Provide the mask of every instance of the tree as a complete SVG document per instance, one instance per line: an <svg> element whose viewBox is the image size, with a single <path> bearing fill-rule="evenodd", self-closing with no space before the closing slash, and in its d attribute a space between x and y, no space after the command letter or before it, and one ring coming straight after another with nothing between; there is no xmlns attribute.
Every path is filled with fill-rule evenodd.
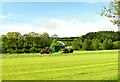
<svg viewBox="0 0 120 82"><path fill-rule="evenodd" d="M44 32L41 36L41 45L42 47L46 47L50 46L49 38L50 40L49 34L45 32L45 34Z"/></svg>
<svg viewBox="0 0 120 82"><path fill-rule="evenodd" d="M76 37L73 41L72 45L75 50L79 50L80 49L79 42L77 38Z"/></svg>
<svg viewBox="0 0 120 82"><path fill-rule="evenodd" d="M73 41L72 45L75 50L80 50L78 49L82 48L82 40L79 38L75 38Z"/></svg>
<svg viewBox="0 0 120 82"><path fill-rule="evenodd" d="M40 34L39 33L31 32L27 35L29 35L32 46L31 45L31 47L35 46L33 47L37 47L39 39Z"/></svg>
<svg viewBox="0 0 120 82"><path fill-rule="evenodd" d="M82 47L83 50L90 50L91 48L91 41L89 39L85 39L83 44Z"/></svg>
<svg viewBox="0 0 120 82"><path fill-rule="evenodd" d="M109 39L108 42L108 49L112 49L113 45L113 43L111 39Z"/></svg>
<svg viewBox="0 0 120 82"><path fill-rule="evenodd" d="M103 49L106 49L104 50L108 49L108 39L105 39L103 42Z"/></svg>
<svg viewBox="0 0 120 82"><path fill-rule="evenodd" d="M95 38L97 39L92 39L91 46L92 49L94 50L98 50L99 49L99 45L100 43L99 39Z"/></svg>
<svg viewBox="0 0 120 82"><path fill-rule="evenodd" d="M58 38L60 37L56 34L55 34L50 37L54 38Z"/></svg>
<svg viewBox="0 0 120 82"><path fill-rule="evenodd" d="M99 44L99 48L97 49L102 50L103 50L103 43L100 42Z"/></svg>
<svg viewBox="0 0 120 82"><path fill-rule="evenodd" d="M120 23L120 1L119 0L115 0L111 2L110 3L108 8L104 6L103 8L99 14L102 16L106 16L106 17L110 18L110 20L114 25L118 25L119 27Z"/></svg>
<svg viewBox="0 0 120 82"><path fill-rule="evenodd" d="M15 50L18 51L16 50L20 47L18 47L19 41L21 38L21 34L18 32L8 32L6 36L7 36L7 42L8 48L7 48L9 52L9 53L14 52L11 50Z"/></svg>
<svg viewBox="0 0 120 82"><path fill-rule="evenodd" d="M120 41L114 41L113 44L113 48L116 49L120 49Z"/></svg>
<svg viewBox="0 0 120 82"><path fill-rule="evenodd" d="M103 49L112 49L113 44L111 39L105 39L103 42Z"/></svg>
<svg viewBox="0 0 120 82"><path fill-rule="evenodd" d="M8 44L7 46L8 42L7 37L6 35L1 35L1 39L2 43L1 41L1 47L2 53L6 53L7 52Z"/></svg>
<svg viewBox="0 0 120 82"><path fill-rule="evenodd" d="M24 43L24 48L28 49L30 49L31 43L30 37L29 34L25 34L23 35ZM26 49L24 49L24 50L25 50Z"/></svg>

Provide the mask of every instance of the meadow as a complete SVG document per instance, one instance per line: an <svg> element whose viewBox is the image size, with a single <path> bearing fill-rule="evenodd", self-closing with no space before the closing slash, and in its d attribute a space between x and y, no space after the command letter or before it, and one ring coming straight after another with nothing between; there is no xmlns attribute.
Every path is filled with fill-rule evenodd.
<svg viewBox="0 0 120 82"><path fill-rule="evenodd" d="M2 79L5 80L117 80L118 78L118 50L100 50L98 51L75 51L74 53L68 54L64 54L60 52L59 53L47 54L34 53L30 54L3 54L1 59L0 60L2 60Z"/></svg>

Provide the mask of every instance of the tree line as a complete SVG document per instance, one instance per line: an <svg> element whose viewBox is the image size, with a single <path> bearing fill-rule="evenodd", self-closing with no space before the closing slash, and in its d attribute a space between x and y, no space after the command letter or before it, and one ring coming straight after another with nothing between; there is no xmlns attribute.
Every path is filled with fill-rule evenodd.
<svg viewBox="0 0 120 82"><path fill-rule="evenodd" d="M120 49L120 45L119 47L120 41L120 36L119 38L120 32L108 31L100 31L98 32L91 32L74 39L72 43L71 43L74 49L79 50L79 49L84 50L103 50L116 49Z"/></svg>
<svg viewBox="0 0 120 82"><path fill-rule="evenodd" d="M9 32L5 35L1 35L0 38L1 43L0 41L1 54L2 53L38 53L40 52L42 48L49 47L50 47L52 43L54 40L55 39L59 41L61 41L65 43L67 47L68 46L72 46L75 50L103 50L107 49L105 50L112 49L120 49L119 42L120 44L120 36L119 38L120 32L108 31L100 31L98 32L92 32L88 33L85 35L83 35L79 37L59 37L56 35L54 35L50 37L48 33L46 33L46 32L42 34L33 32L29 32L31 33L21 35L19 32Z"/></svg>
<svg viewBox="0 0 120 82"><path fill-rule="evenodd" d="M29 53L36 52L36 53L40 52L41 49L45 47L49 47L52 41L52 38L48 36L50 35L48 33L38 34L40 33L31 32L27 34L22 35L18 32L9 32L5 35L1 35L0 38L2 42L1 43L1 52L4 53Z"/></svg>

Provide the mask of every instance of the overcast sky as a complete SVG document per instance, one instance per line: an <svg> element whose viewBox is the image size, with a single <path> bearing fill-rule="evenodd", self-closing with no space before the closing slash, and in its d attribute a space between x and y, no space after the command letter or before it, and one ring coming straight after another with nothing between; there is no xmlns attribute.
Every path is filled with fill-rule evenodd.
<svg viewBox="0 0 120 82"><path fill-rule="evenodd" d="M108 30L111 31L116 31L118 30L117 26L112 25L112 23L106 17L102 17L95 12L100 12L100 11L102 8L102 6L107 6L109 5L109 1L106 0L106 2L100 1L102 2L98 2L94 0L90 1L86 0L85 2L81 1L82 2L8 2L9 0L6 2L3 0L2 5L2 14L0 14L0 22L1 20L0 27L0 34L5 34L8 32L19 32L23 34L25 33L34 32L32 31L39 33L47 32L48 33L51 35L56 34L61 37L66 36L68 37L73 36L80 36L89 32L104 31Z"/></svg>

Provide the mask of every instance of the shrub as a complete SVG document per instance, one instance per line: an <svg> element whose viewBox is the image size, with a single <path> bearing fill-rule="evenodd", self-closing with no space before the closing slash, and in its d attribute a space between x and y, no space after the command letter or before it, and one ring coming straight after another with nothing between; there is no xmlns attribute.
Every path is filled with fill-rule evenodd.
<svg viewBox="0 0 120 82"><path fill-rule="evenodd" d="M120 41L117 41L113 42L113 48L116 49L120 49Z"/></svg>
<svg viewBox="0 0 120 82"><path fill-rule="evenodd" d="M29 52L29 50L25 48L24 49L23 47L22 52L27 53Z"/></svg>
<svg viewBox="0 0 120 82"><path fill-rule="evenodd" d="M37 53L41 53L39 52L43 49L41 48L35 48L35 50Z"/></svg>
<svg viewBox="0 0 120 82"><path fill-rule="evenodd" d="M33 48L30 48L29 52L34 53L35 53L35 47L31 47Z"/></svg>
<svg viewBox="0 0 120 82"><path fill-rule="evenodd" d="M11 49L7 49L7 53L13 53L13 50Z"/></svg>
<svg viewBox="0 0 120 82"><path fill-rule="evenodd" d="M1 53L7 53L6 49L5 48L1 48Z"/></svg>

